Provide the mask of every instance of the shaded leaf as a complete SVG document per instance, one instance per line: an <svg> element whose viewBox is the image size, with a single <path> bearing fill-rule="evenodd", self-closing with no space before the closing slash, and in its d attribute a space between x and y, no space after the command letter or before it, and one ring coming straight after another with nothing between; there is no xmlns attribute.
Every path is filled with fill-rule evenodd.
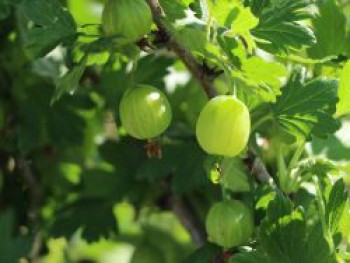
<svg viewBox="0 0 350 263"><path fill-rule="evenodd" d="M56 0L52 0L48 1L44 0L24 0L18 7L17 18L20 26L21 38L25 50L29 57L34 59L45 55L63 41L75 35L76 33L76 25L74 20L68 11Z"/></svg>
<svg viewBox="0 0 350 263"><path fill-rule="evenodd" d="M328 224L328 226L332 234L335 234L338 230L339 224L343 214L347 200L348 196L347 192L346 187L343 180L339 179L333 186L329 196L329 199L326 206L326 213Z"/></svg>
<svg viewBox="0 0 350 263"><path fill-rule="evenodd" d="M313 58L322 58L333 55L341 55L344 51L346 36L346 17L338 6L335 0L325 0L320 2L319 13L312 21L314 31L316 38L316 42L308 51L309 55Z"/></svg>
<svg viewBox="0 0 350 263"><path fill-rule="evenodd" d="M78 87L79 83L80 80L85 70L86 65L88 58L88 56L84 56L78 65L74 67L71 71L67 72L64 76L58 79L56 85L56 89L51 101L51 103L53 103L58 100L65 94L67 93L71 95L75 92Z"/></svg>
<svg viewBox="0 0 350 263"><path fill-rule="evenodd" d="M332 116L335 111L335 106L337 102L337 90L338 82L333 79L320 78L304 83L300 72L295 71L292 75L289 81L282 91L282 95L278 99L276 103L273 107L275 118L282 129L291 134L309 139L311 134L320 137L324 137L328 134L333 133L339 128L339 123Z"/></svg>
<svg viewBox="0 0 350 263"><path fill-rule="evenodd" d="M82 237L90 242L98 240L101 237L109 238L110 234L117 232L117 227L116 220L113 213L113 204L110 204L109 201L102 199L81 199L66 205L57 212L53 223L50 229L51 234L55 237L63 237L70 238L78 229L82 229Z"/></svg>

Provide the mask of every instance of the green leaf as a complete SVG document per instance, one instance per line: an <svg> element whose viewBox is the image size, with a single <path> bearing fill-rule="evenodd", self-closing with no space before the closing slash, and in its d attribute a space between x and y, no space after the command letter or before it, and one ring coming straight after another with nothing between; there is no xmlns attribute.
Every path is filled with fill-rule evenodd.
<svg viewBox="0 0 350 263"><path fill-rule="evenodd" d="M224 158L224 159L221 163L220 167L222 171L221 173L222 179L222 184L225 188L229 189L234 192L249 192L251 187L249 181L248 176L248 172L246 166L241 159L234 157L232 158Z"/></svg>
<svg viewBox="0 0 350 263"><path fill-rule="evenodd" d="M173 59L165 57L158 57L153 55L149 55L142 58L137 62L137 68L135 72L131 73L135 83L151 85L162 89L165 85L164 78L168 73L169 67L174 63Z"/></svg>
<svg viewBox="0 0 350 263"><path fill-rule="evenodd" d="M318 78L308 82L304 83L300 72L295 71L287 84L282 90L282 94L278 99L276 103L273 107L275 119L282 129L291 134L309 139L310 135L314 135L318 137L324 137L334 132L339 128L339 124L332 116L335 110L335 106L337 102L337 89L338 83L335 79Z"/></svg>
<svg viewBox="0 0 350 263"><path fill-rule="evenodd" d="M270 0L246 0L244 1L245 5L250 6L252 11L255 16L259 17L264 9L268 7L270 4Z"/></svg>
<svg viewBox="0 0 350 263"><path fill-rule="evenodd" d="M30 251L32 243L32 239L28 236L19 236L21 235L14 236L15 218L13 211L9 210L3 210L0 214L0 262L19 262L20 258L28 255Z"/></svg>
<svg viewBox="0 0 350 263"><path fill-rule="evenodd" d="M248 52L251 53L256 46L253 38L250 31L258 25L258 20L252 13L249 7L244 7L240 1L234 0L223 0L219 1L215 0L209 0L209 5L211 16L215 18L215 19L219 25L228 29L224 34L231 37L239 36L245 39L247 46Z"/></svg>
<svg viewBox="0 0 350 263"><path fill-rule="evenodd" d="M270 4L259 7L259 25L252 30L252 34L262 41L259 44L261 48L265 49L270 52L274 53L289 52L289 50L298 50L305 46L311 45L316 41L312 30L305 25L299 22L306 19L312 18L313 14L310 10L310 1L306 0L278 0L274 1L270 1Z"/></svg>
<svg viewBox="0 0 350 263"><path fill-rule="evenodd" d="M75 20L79 25L90 24L97 23L95 24L101 23L101 18L103 7L103 2L101 2L94 0L87 0L83 1L69 0L68 5L69 9L73 16Z"/></svg>
<svg viewBox="0 0 350 263"><path fill-rule="evenodd" d="M231 73L233 77L244 82L248 86L247 89L251 88L251 91L257 94L263 101L268 102L273 102L276 100L276 96L280 94L281 78L286 77L287 72L284 66L278 63L274 62L268 62L259 57L255 56L242 61L241 71L233 70Z"/></svg>
<svg viewBox="0 0 350 263"><path fill-rule="evenodd" d="M208 42L207 38L207 34L206 27L204 24L200 23L190 23L192 24L187 24L183 26L176 30L175 35L176 39L187 49L195 53L193 54L198 54L205 58L206 56L206 46Z"/></svg>
<svg viewBox="0 0 350 263"><path fill-rule="evenodd" d="M326 205L326 215L328 223L328 227L333 235L334 234L338 231L340 221L344 212L348 196L347 192L346 187L343 180L339 179L333 186L331 192L329 196L329 199Z"/></svg>
<svg viewBox="0 0 350 263"><path fill-rule="evenodd" d="M335 257L331 252L327 242L323 236L321 228L317 224L317 227L313 227L309 230L303 210L300 208L293 210L291 201L279 194L270 204L268 208L266 217L261 225L260 235L260 246L265 255L270 259L266 262L273 263L287 262L290 263L307 263L311 262L334 263L336 262ZM318 253L315 251L321 251Z"/></svg>
<svg viewBox="0 0 350 263"><path fill-rule="evenodd" d="M299 211L292 211L291 214L276 218L276 221L264 221L260 235L261 239L261 243L267 253L272 260L272 262L281 262L282 259L286 262L304 262L301 258L305 255L303 255L305 248L305 219L303 214Z"/></svg>
<svg viewBox="0 0 350 263"><path fill-rule="evenodd" d="M341 73L338 93L339 101L337 105L337 110L336 115L339 116L346 114L350 114L350 59L344 66L344 67Z"/></svg>
<svg viewBox="0 0 350 263"><path fill-rule="evenodd" d="M344 51L346 36L346 18L342 11L337 5L336 0L326 0L320 1L319 14L312 21L314 31L316 38L316 43L308 51L309 55L313 58L322 58L333 55L341 55Z"/></svg>
<svg viewBox="0 0 350 263"><path fill-rule="evenodd" d="M73 69L57 80L55 93L53 95L51 100L51 104L52 104L58 100L65 94L67 93L71 95L77 90L79 83L80 80L84 73L88 59L88 55L85 55L81 60L78 65L76 65Z"/></svg>
<svg viewBox="0 0 350 263"><path fill-rule="evenodd" d="M76 25L74 20L69 12L56 0L52 0L48 1L44 0L25 0L18 6L17 13L17 19L20 27L21 39L23 43L23 46L28 56L33 59L43 56L54 48L63 41L76 35Z"/></svg>
<svg viewBox="0 0 350 263"><path fill-rule="evenodd" d="M139 165L139 175L149 180L153 183L160 178L165 178L171 175L172 188L175 193L180 194L189 193L195 189L206 189L209 185L209 181L206 177L203 165L205 155L195 142L190 142L183 143L179 142L174 142L162 146L163 154L163 158L160 160L150 159ZM191 176L187 175L191 174Z"/></svg>
<svg viewBox="0 0 350 263"><path fill-rule="evenodd" d="M94 103L90 104L90 100L83 96L77 94L73 99L70 97L65 97L54 105L50 107L50 99L52 95L52 88L48 87L44 84L40 86L36 81L33 85L22 85L21 81L16 88L21 95L18 99L18 110L19 114L18 133L18 146L22 153L26 154L35 149L42 147L48 140L57 146L67 146L80 145L83 143L86 124L85 119L76 112L80 110L93 107ZM86 103L91 105L83 105Z"/></svg>
<svg viewBox="0 0 350 263"><path fill-rule="evenodd" d="M113 205L103 199L81 199L64 206L60 210L56 212L53 224L50 229L51 234L55 237L63 237L70 238L78 229L82 229L82 237L90 242L98 240L101 237L108 237L117 231L117 227L116 220L113 213Z"/></svg>
<svg viewBox="0 0 350 263"><path fill-rule="evenodd" d="M162 8L166 15L168 21L173 22L178 19L181 19L186 17L185 11L188 7L188 2L189 4L190 0L159 0L160 4L162 7Z"/></svg>
<svg viewBox="0 0 350 263"><path fill-rule="evenodd" d="M328 243L324 237L322 229L321 224L316 224L309 230L310 234L309 232L306 248L307 246L307 250L305 253L305 258L310 261L304 261L305 263L309 262L332 263L337 263L335 256L330 250Z"/></svg>

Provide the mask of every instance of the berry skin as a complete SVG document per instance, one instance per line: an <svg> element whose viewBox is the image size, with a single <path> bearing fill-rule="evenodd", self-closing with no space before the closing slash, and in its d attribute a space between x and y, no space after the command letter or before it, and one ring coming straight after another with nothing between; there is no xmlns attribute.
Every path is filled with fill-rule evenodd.
<svg viewBox="0 0 350 263"><path fill-rule="evenodd" d="M250 130L250 115L248 109L243 103L233 96L222 95L212 99L204 107L197 121L196 130L197 139L203 150L209 154L229 157L233 157L239 154L246 146L249 138Z"/></svg>
<svg viewBox="0 0 350 263"><path fill-rule="evenodd" d="M105 6L102 16L102 25L104 30L107 35L112 36L116 36L117 42L122 45L134 43L138 41L151 31L151 27L153 22L151 11L145 0L108 0Z"/></svg>
<svg viewBox="0 0 350 263"><path fill-rule="evenodd" d="M151 139L158 136L166 130L171 122L172 114L170 105L165 95L157 89L153 87L145 85L140 85L125 92L120 104L120 116L123 127L125 128L130 135L138 139Z"/></svg>
<svg viewBox="0 0 350 263"><path fill-rule="evenodd" d="M254 227L253 216L251 212L247 206L243 203L239 201L235 200L230 200L217 203L212 206L207 216L206 221L206 228L208 235L208 240L227 249L233 247L237 246L242 245L248 242L251 237L253 233Z"/></svg>

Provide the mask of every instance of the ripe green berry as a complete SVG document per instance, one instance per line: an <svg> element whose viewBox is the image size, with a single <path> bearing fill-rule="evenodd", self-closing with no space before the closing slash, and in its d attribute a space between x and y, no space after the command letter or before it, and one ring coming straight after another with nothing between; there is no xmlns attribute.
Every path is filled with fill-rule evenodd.
<svg viewBox="0 0 350 263"><path fill-rule="evenodd" d="M102 25L104 30L107 35L114 36L120 36L117 42L124 45L136 42L151 31L151 27L153 22L151 10L145 0L108 0L105 6L102 17Z"/></svg>
<svg viewBox="0 0 350 263"><path fill-rule="evenodd" d="M211 207L206 219L206 228L208 235L208 240L221 246L227 249L233 247L237 246L242 245L249 241L253 233L254 226L253 217L251 212L247 206L243 203L239 201L235 200L230 200L217 203Z"/></svg>
<svg viewBox="0 0 350 263"><path fill-rule="evenodd" d="M231 157L238 155L246 146L249 138L250 130L250 115L248 109L243 103L233 96L222 95L212 99L205 106L199 116L196 127L196 133L198 141L203 150L210 154Z"/></svg>
<svg viewBox="0 0 350 263"><path fill-rule="evenodd" d="M161 134L167 129L171 122L172 114L170 105L164 93L153 87L144 85L140 85L125 92L120 104L120 117L123 126L130 135L138 139L151 139Z"/></svg>

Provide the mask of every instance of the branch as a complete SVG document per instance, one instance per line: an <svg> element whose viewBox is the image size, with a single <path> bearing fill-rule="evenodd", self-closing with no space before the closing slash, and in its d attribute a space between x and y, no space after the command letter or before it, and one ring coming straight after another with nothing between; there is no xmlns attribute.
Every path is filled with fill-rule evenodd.
<svg viewBox="0 0 350 263"><path fill-rule="evenodd" d="M32 221L36 220L39 214L39 209L41 204L42 196L42 192L40 186L37 181L31 169L29 162L22 157L18 157L17 162L18 168L23 179L28 188L30 193L31 203L31 210L29 216Z"/></svg>
<svg viewBox="0 0 350 263"><path fill-rule="evenodd" d="M174 212L178 217L181 222L190 233L194 242L197 246L203 246L206 242L206 236L204 227L193 212L193 210L189 205L184 198L177 198L173 196L172 197L170 201L170 204Z"/></svg>
<svg viewBox="0 0 350 263"><path fill-rule="evenodd" d="M168 48L177 54L177 55L200 84L206 94L209 98L213 98L216 94L215 90L213 86L213 82L217 74L210 74L210 70L198 63L191 53L182 46L173 36L170 29L166 25L164 21L165 15L158 1L159 0L146 0L152 12L154 21L159 29L160 33L166 41Z"/></svg>
<svg viewBox="0 0 350 263"><path fill-rule="evenodd" d="M184 198L178 198L172 195L170 199L170 205L173 211L179 219L183 226L188 230L191 235L194 242L198 247L204 246L207 242L206 232L204 226L197 217L188 201ZM220 254L213 255L212 263L224 263L223 256L220 252Z"/></svg>
<svg viewBox="0 0 350 263"><path fill-rule="evenodd" d="M251 175L255 177L259 182L273 184L273 182L272 178L267 170L267 169L260 157L256 156L253 152L249 151L248 156L245 160L245 162L249 170Z"/></svg>
<svg viewBox="0 0 350 263"><path fill-rule="evenodd" d="M40 214L40 209L42 202L43 194L40 186L34 175L30 166L30 163L21 156L16 159L18 167L20 173L23 179L29 190L31 199L30 202L29 219L33 224L37 224L36 227L39 228ZM38 229L37 233L36 233L31 251L29 255L31 259L36 259L40 252L42 244L42 236L40 230Z"/></svg>

